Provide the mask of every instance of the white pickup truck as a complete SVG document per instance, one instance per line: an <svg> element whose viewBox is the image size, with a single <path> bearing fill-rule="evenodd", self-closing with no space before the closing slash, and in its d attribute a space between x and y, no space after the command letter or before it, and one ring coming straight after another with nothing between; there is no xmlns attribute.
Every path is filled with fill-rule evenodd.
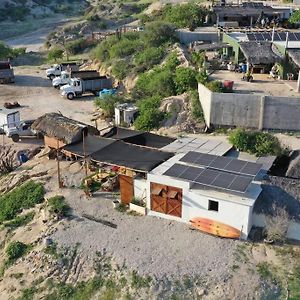
<svg viewBox="0 0 300 300"><path fill-rule="evenodd" d="M82 71L72 71L71 73L66 71L62 71L60 77L57 77L52 80L52 84L54 88L58 88L64 85L69 84L70 84L71 80L71 78L78 78L95 77L99 77L99 73L95 70L84 70Z"/></svg>
<svg viewBox="0 0 300 300"><path fill-rule="evenodd" d="M35 131L31 128L31 126L34 121L32 120L21 121L20 118L20 112L15 110L9 110L4 108L0 108L0 131L3 135L4 134L10 138L15 142L19 141L20 137L26 137L35 136L40 137L40 134Z"/></svg>
<svg viewBox="0 0 300 300"><path fill-rule="evenodd" d="M112 87L112 79L105 76L97 76L99 77L85 78L71 78L71 80L70 84L65 85L60 88L62 97L66 97L70 100L74 99L75 97L79 97L87 93L92 93L95 95L97 95L99 91L103 90L104 89L111 89Z"/></svg>
<svg viewBox="0 0 300 300"><path fill-rule="evenodd" d="M79 69L79 65L75 62L69 62L67 63L55 64L50 68L46 70L46 74L49 79L52 80L56 77L61 75L62 70L63 71L67 71L69 72L74 71L78 71Z"/></svg>

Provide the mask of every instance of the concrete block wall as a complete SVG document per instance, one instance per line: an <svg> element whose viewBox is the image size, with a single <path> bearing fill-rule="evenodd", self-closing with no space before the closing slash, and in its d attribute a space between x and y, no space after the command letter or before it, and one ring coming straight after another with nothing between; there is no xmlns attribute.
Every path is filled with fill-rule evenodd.
<svg viewBox="0 0 300 300"><path fill-rule="evenodd" d="M208 127L217 126L226 126L250 128L262 130L265 129L288 130L300 130L300 98L265 96L248 94L228 93L218 93L212 92L203 85L199 83L198 85L199 99L203 109L205 121Z"/></svg>
<svg viewBox="0 0 300 300"><path fill-rule="evenodd" d="M220 38L218 32L202 32L182 30L177 30L177 35L180 41L180 43L185 44L189 44L196 41L213 42L218 42Z"/></svg>

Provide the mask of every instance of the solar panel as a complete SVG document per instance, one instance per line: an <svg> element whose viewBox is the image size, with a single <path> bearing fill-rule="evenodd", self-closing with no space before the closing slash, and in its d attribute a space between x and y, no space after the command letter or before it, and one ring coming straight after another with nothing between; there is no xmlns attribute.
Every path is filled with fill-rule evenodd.
<svg viewBox="0 0 300 300"><path fill-rule="evenodd" d="M190 151L184 156L180 160L180 161L193 164L207 167L213 169L221 170L229 172L254 176L257 174L262 167L262 164L259 164L251 162L236 159L227 157L213 155Z"/></svg>
<svg viewBox="0 0 300 300"><path fill-rule="evenodd" d="M254 34L256 41L264 41L264 38L262 34L260 33L256 33Z"/></svg>
<svg viewBox="0 0 300 300"><path fill-rule="evenodd" d="M255 41L255 38L253 33L249 33L248 35L247 33L248 40L251 41Z"/></svg>
<svg viewBox="0 0 300 300"><path fill-rule="evenodd" d="M283 41L287 40L286 39L286 33L284 32L279 32L278 35L280 36L280 40Z"/></svg>
<svg viewBox="0 0 300 300"><path fill-rule="evenodd" d="M290 32L289 35L289 41L297 41L297 36L294 36L296 35L292 32Z"/></svg>
<svg viewBox="0 0 300 300"><path fill-rule="evenodd" d="M270 33L262 33L262 35L265 41L271 41L272 39L272 37Z"/></svg>
<svg viewBox="0 0 300 300"><path fill-rule="evenodd" d="M183 179L187 180L187 181L202 185L216 188L221 189L229 190L235 192L240 192L245 193L248 187L251 183L254 177L252 176L240 175L232 173L228 173L223 171L210 169L209 168L205 169L196 167L190 167L185 165L179 164L175 164L162 175L172 176L171 177Z"/></svg>
<svg viewBox="0 0 300 300"><path fill-rule="evenodd" d="M300 42L300 33L296 32L294 34L298 42L299 40Z"/></svg>

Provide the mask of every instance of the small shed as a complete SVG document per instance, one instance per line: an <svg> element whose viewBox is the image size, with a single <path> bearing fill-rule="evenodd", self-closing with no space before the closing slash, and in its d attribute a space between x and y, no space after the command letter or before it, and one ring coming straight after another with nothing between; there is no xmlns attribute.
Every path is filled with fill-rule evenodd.
<svg viewBox="0 0 300 300"><path fill-rule="evenodd" d="M127 125L132 125L134 121L137 117L138 111L138 107L130 103L122 103L124 104L120 104L115 107L115 124L118 125L126 124Z"/></svg>
<svg viewBox="0 0 300 300"><path fill-rule="evenodd" d="M32 128L37 131L42 133L44 136L45 145L55 149L62 147L66 145L78 142L82 140L83 134L87 135L89 130L88 126L74 120L66 117L61 114L57 113L48 113L33 121Z"/></svg>

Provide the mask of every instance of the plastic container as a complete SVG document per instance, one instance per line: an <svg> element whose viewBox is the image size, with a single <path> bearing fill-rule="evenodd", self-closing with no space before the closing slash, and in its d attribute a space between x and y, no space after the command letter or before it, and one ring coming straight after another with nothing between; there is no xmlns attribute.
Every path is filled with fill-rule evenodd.
<svg viewBox="0 0 300 300"><path fill-rule="evenodd" d="M223 83L224 88L228 91L232 91L233 89L234 81L229 80L225 80Z"/></svg>

